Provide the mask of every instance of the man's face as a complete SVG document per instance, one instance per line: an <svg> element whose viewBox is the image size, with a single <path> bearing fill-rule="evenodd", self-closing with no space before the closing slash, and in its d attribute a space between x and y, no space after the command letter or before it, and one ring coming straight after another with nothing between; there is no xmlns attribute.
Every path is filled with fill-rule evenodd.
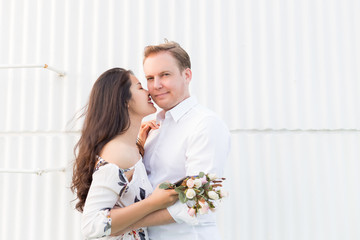
<svg viewBox="0 0 360 240"><path fill-rule="evenodd" d="M170 110L174 107L179 103L190 96L189 91L189 85L191 78L192 74L190 68L180 71L178 64L176 60L170 53L166 52L161 52L159 53L153 54L146 58L143 65L144 69L145 76L147 80L147 84L148 90L152 98L158 106L166 111Z"/></svg>

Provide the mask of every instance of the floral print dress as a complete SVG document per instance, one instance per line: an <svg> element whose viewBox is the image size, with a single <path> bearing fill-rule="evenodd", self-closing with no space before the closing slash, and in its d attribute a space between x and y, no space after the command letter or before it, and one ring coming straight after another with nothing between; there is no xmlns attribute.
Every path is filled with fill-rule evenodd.
<svg viewBox="0 0 360 240"><path fill-rule="evenodd" d="M131 240L148 240L147 228L142 228L117 236L109 236L111 232L111 225L110 210L113 208L125 207L144 199L154 190L148 179L144 165L141 158L133 167L126 169L122 169L113 163L109 163L100 157L97 158L99 159L92 177L93 178L85 204L81 222L82 232L87 239L108 239ZM124 173L133 169L134 169L133 175L131 181L128 181Z"/></svg>

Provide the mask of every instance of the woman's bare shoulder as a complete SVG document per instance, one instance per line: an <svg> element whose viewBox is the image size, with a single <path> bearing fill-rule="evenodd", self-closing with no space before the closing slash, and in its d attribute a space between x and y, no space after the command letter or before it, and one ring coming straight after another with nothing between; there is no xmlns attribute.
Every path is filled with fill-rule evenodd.
<svg viewBox="0 0 360 240"><path fill-rule="evenodd" d="M106 161L110 163L112 163L116 165L120 168L124 169L132 167L137 161L138 159L138 153L134 152L134 150L129 147L129 145L123 143L118 141L110 141L110 142L106 144L101 152L101 157Z"/></svg>

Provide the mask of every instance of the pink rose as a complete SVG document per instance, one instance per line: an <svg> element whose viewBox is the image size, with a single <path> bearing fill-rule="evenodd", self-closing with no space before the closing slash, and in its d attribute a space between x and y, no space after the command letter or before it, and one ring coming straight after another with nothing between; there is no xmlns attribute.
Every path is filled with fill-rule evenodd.
<svg viewBox="0 0 360 240"><path fill-rule="evenodd" d="M207 203L205 202L206 203L199 202L199 203L201 207L200 209L199 207L199 213L202 214L207 214L209 210L209 207Z"/></svg>
<svg viewBox="0 0 360 240"><path fill-rule="evenodd" d="M226 191L222 189L220 191L220 196L223 197L221 198L228 197L229 193Z"/></svg>
<svg viewBox="0 0 360 240"><path fill-rule="evenodd" d="M188 187L189 188L193 188L194 186L194 180L190 179L188 179L186 183L186 184Z"/></svg>
<svg viewBox="0 0 360 240"><path fill-rule="evenodd" d="M188 214L193 217L194 216L196 212L194 208L189 208L188 210Z"/></svg>
<svg viewBox="0 0 360 240"><path fill-rule="evenodd" d="M200 178L200 179L202 183L203 184L207 183L207 180L205 175L204 177Z"/></svg>

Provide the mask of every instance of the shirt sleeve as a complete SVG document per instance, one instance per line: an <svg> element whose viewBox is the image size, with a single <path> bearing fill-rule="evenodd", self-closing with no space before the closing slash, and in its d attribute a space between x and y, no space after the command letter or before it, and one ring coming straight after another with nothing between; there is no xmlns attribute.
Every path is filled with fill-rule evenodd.
<svg viewBox="0 0 360 240"><path fill-rule="evenodd" d="M214 173L220 177L223 175L224 166L227 160L230 149L230 134L228 129L224 123L220 119L215 116L210 116L205 118L200 122L188 141L186 153L186 162L185 160L186 175L191 176L199 174L199 172L210 173Z"/></svg>
<svg viewBox="0 0 360 240"><path fill-rule="evenodd" d="M187 205L178 201L175 204L167 208L168 212L177 223L186 223L190 225L195 225L199 224L198 218L190 216L188 213L188 209L189 209Z"/></svg>
<svg viewBox="0 0 360 240"><path fill-rule="evenodd" d="M186 170L186 175L189 176L197 175L201 172L208 173L214 173L220 177L223 175L224 165L227 160L230 149L230 134L228 129L224 123L220 119L215 116L209 116L200 122L189 138L187 145L185 166ZM181 223L185 222L190 225L203 224L216 221L215 214L210 213L196 217L195 221L193 217L189 216L187 212L188 208L186 204L183 204L178 201L177 203L167 208L170 214L177 223Z"/></svg>
<svg viewBox="0 0 360 240"><path fill-rule="evenodd" d="M122 181L124 179L119 176L123 173L117 167L111 164L106 165L101 167L93 173L93 178L86 200L81 220L81 227L83 235L88 239L103 237L111 234L111 224L110 211L115 205L119 197L119 194L123 192L123 189L127 187L127 183Z"/></svg>

